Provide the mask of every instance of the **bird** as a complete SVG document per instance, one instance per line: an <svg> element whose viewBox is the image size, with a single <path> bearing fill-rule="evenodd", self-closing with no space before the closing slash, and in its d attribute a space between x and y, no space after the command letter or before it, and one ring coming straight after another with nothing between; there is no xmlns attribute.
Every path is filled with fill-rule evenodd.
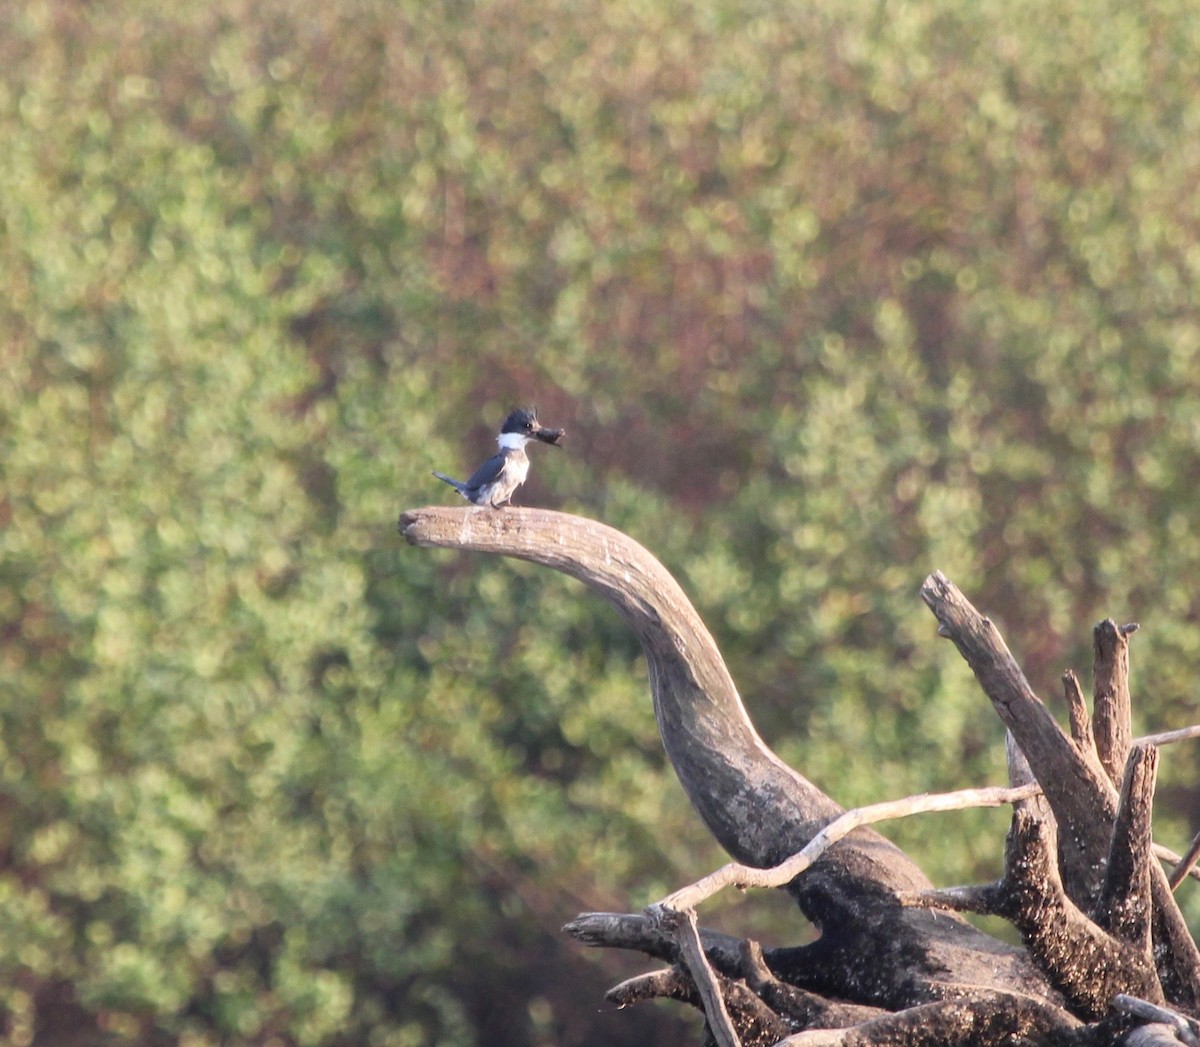
<svg viewBox="0 0 1200 1047"><path fill-rule="evenodd" d="M565 435L565 430L544 427L538 421L535 408L513 410L504 421L497 437L499 451L486 460L464 483L435 470L431 474L453 487L466 499L476 505L499 509L509 505L516 490L527 478L530 464L524 446L533 439L557 446Z"/></svg>

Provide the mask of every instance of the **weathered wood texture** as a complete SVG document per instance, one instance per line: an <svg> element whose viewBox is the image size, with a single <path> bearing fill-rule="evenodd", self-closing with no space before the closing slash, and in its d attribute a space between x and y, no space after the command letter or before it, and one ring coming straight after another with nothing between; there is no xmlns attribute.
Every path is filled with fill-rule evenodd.
<svg viewBox="0 0 1200 1047"><path fill-rule="evenodd" d="M712 636L671 574L639 544L615 529L580 517L538 509L434 508L405 513L400 522L401 533L413 544L500 554L539 563L574 577L610 601L639 638L646 655L657 721L665 748L692 803L720 843L733 857L752 865L773 866L798 848L842 808L771 752L755 730ZM852 845L854 863L892 868L894 850L879 837L865 833ZM921 878L914 866L909 875Z"/></svg>
<svg viewBox="0 0 1200 1047"><path fill-rule="evenodd" d="M1131 697L1129 689L1129 636L1138 629L1136 624L1119 626L1109 618L1095 625L1093 632L1094 656L1094 714L1093 729L1099 758L1113 783L1120 782L1131 745Z"/></svg>
<svg viewBox="0 0 1200 1047"><path fill-rule="evenodd" d="M1060 825L1060 853L1067 893L1080 905L1094 898L1103 877L1103 865L1118 800L1117 791L1090 747L1065 736L1042 701L1035 693L992 621L980 614L947 578L937 571L927 578L919 593L940 623L940 634L950 638L974 672L982 688L1027 759L1035 779L1041 784Z"/></svg>
<svg viewBox="0 0 1200 1047"><path fill-rule="evenodd" d="M754 728L712 636L673 577L649 552L622 532L584 518L538 509L491 510L435 507L404 513L399 530L410 543L508 555L546 565L576 578L610 601L638 636L645 651L655 712L664 747L688 796L710 830L731 856L749 866L772 867L797 851L844 809L768 749ZM827 992L895 1007L942 996L959 978L1010 987L1053 1000L1054 994L1021 955L957 919L897 907L893 896L930 886L918 867L890 842L872 830L860 828L840 843L790 889L805 913L825 934L810 950L812 970Z"/></svg>
<svg viewBox="0 0 1200 1047"><path fill-rule="evenodd" d="M1033 690L997 630L940 571L932 573L921 587L921 596L939 621L939 632L953 641L971 668L992 705L1021 748L1052 809L1058 828L1059 863L1067 898L1087 913L1100 904L1120 798L1097 753L1103 739L1111 751L1129 752L1129 729L1114 722L1129 719L1127 638L1136 627L1117 628L1106 622L1097 627L1094 669L1100 701L1093 718L1110 722L1103 732L1096 735L1096 747L1065 735ZM1165 872L1156 860L1148 860L1148 875L1156 930L1155 945L1158 972L1168 996L1191 1010L1200 1005L1200 953L1173 898Z"/></svg>
<svg viewBox="0 0 1200 1047"><path fill-rule="evenodd" d="M676 937L662 930L664 910L646 915L587 914L565 930L587 945L640 950L675 965L617 987L621 1002L661 995L697 1003L718 985L727 1013L718 1034L728 1037L727 1020L744 1043L775 1043L783 1030L809 1029L788 1043L1107 1043L1138 1022L1127 1015L1104 1014L1116 993L1195 1012L1200 960L1151 849L1149 818L1157 751L1142 745L1132 749L1121 719L1127 709L1128 630L1097 634L1097 695L1104 693L1101 731L1090 721L1075 676L1065 678L1073 734L1063 734L1031 687L997 631L942 574L928 577L920 593L969 664L1015 742L1011 752L1014 782L1036 780L1044 792L1016 802L1003 880L984 887L935 892L914 862L870 828L855 829L785 888L822 933L813 945L769 951L705 931L687 940L702 992L684 966ZM758 868L774 867L799 851L843 810L821 789L772 753L754 728L714 641L680 587L655 558L628 536L595 521L545 510L430 507L403 513L399 530L411 544L514 556L565 572L611 602L639 638L646 655L654 708L664 747L689 798L714 835L736 861ZM1005 915L1022 931L1027 950L1002 945L947 910L979 908ZM696 964L697 941L712 965Z"/></svg>

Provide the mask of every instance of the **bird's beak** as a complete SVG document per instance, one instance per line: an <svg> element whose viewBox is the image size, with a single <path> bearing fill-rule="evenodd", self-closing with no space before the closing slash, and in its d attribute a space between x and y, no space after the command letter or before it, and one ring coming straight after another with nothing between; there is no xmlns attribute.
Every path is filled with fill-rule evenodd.
<svg viewBox="0 0 1200 1047"><path fill-rule="evenodd" d="M565 429L558 429L543 427L535 423L536 427L533 432L534 437L540 441L558 447L565 436Z"/></svg>

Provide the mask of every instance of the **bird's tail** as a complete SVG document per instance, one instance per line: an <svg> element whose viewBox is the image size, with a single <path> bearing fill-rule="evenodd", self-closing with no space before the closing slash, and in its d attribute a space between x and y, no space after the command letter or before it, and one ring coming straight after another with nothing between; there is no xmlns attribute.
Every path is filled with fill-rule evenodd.
<svg viewBox="0 0 1200 1047"><path fill-rule="evenodd" d="M435 470L431 474L448 484L457 490L463 497L467 497L465 484Z"/></svg>

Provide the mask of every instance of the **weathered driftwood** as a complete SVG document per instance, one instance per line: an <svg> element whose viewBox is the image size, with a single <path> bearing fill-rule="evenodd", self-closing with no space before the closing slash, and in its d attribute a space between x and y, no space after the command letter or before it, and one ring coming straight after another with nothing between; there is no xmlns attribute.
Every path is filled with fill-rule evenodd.
<svg viewBox="0 0 1200 1047"><path fill-rule="evenodd" d="M1030 686L997 631L946 578L935 572L920 593L973 670L1016 743L1014 784L1038 783L1015 803L1004 878L986 887L936 891L906 854L869 828L855 828L784 887L822 934L812 945L771 951L702 930L668 904L641 915L585 914L565 929L584 944L639 950L673 965L614 989L620 1002L660 995L702 1005L720 1043L1107 1043L1148 1019L1111 1007L1120 993L1193 1016L1200 996L1200 960L1158 862L1152 857L1149 814L1157 759L1153 747L1132 744L1128 723L1128 638L1133 629L1104 623L1096 630L1096 712L1091 721L1074 674L1064 679L1072 732L1064 735ZM435 507L406 512L399 527L409 543L515 556L570 574L610 601L638 636L645 651L656 717L667 754L701 819L736 862L757 869L773 868L799 852L844 812L830 797L772 753L754 729L714 641L674 578L645 549L618 531L593 521L545 510ZM1021 930L1026 948L1005 946L953 914L953 908L1003 913ZM695 962L698 942L709 963Z"/></svg>
<svg viewBox="0 0 1200 1047"><path fill-rule="evenodd" d="M1128 751L1129 726L1109 723L1090 748L1064 735L1034 692L992 622L980 614L940 572L933 573L921 587L921 596L939 620L939 632L951 639L967 661L992 705L1016 740L1043 789L1058 826L1059 859L1066 896L1083 911L1091 912L1099 902L1120 798L1102 763L1115 750ZM1192 1012L1200 1005L1200 954L1172 897L1167 877L1158 861L1149 861L1149 887L1155 927L1154 950L1158 973L1168 997ZM1098 638L1112 623L1100 623L1095 646L1101 704L1092 720L1129 719L1127 651L1121 646L1136 627L1126 626L1114 642Z"/></svg>
<svg viewBox="0 0 1200 1047"><path fill-rule="evenodd" d="M1129 638L1138 628L1136 622L1119 627L1110 618L1096 625L1093 631L1094 661L1094 717L1093 731L1100 760L1113 783L1120 782L1131 745L1131 699L1128 682L1129 666Z"/></svg>
<svg viewBox="0 0 1200 1047"><path fill-rule="evenodd" d="M738 863L731 863L674 892L655 905L669 909L694 908L726 887L786 887L814 864L835 844L862 826L919 814L1007 805L1040 794L1040 786L1033 783L1013 788L1000 787L962 790L953 793L925 794L875 804L844 812L815 834L801 850L773 868L761 869Z"/></svg>

